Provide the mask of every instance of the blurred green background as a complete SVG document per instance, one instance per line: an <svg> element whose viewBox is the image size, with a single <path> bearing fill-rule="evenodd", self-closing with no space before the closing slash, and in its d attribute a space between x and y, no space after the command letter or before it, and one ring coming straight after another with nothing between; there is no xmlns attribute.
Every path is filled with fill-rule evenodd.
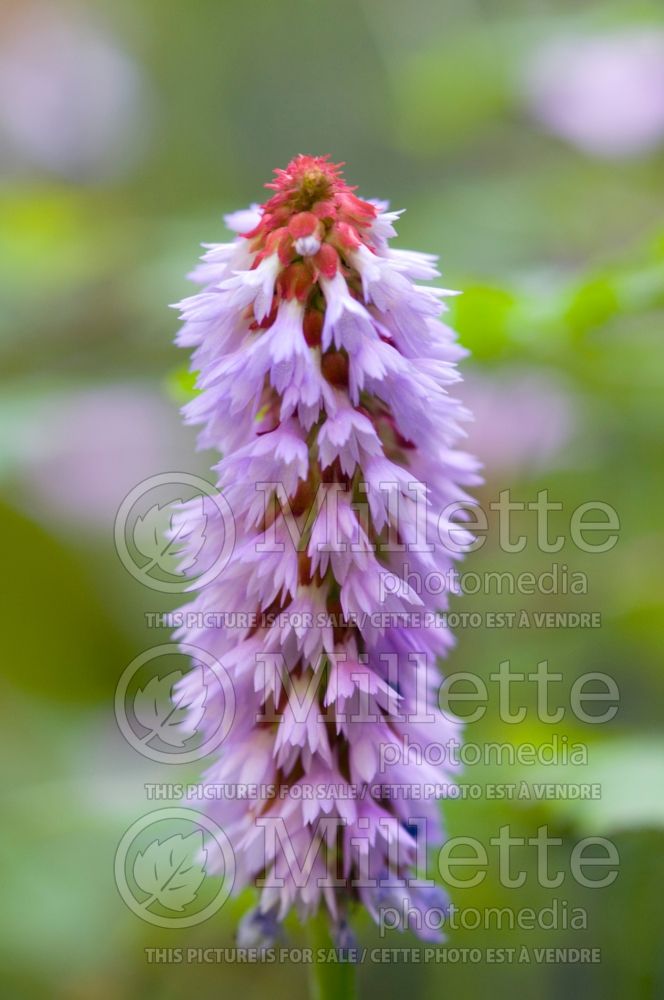
<svg viewBox="0 0 664 1000"><path fill-rule="evenodd" d="M460 906L547 906L554 895L588 911L586 931L455 931L447 943L461 947L600 946L601 964L363 965L361 988L385 996L528 996L651 997L664 995L663 922L664 829L664 742L657 725L664 699L661 489L664 370L664 21L660 2L557 0L346 0L199 0L191 4L139 0L5 1L0 8L0 351L2 358L0 486L6 571L2 764L8 791L2 838L2 955L4 996L98 1000L141 997L302 995L307 972L303 966L147 965L144 948L230 945L245 898L189 932L160 930L139 921L121 901L113 880L113 853L124 830L148 809L144 782L192 779L198 771L151 764L123 742L112 712L114 685L131 658L169 635L146 628L145 615L179 603L142 587L122 567L112 545L113 516L125 494L146 476L174 469L205 474L215 457L194 453L194 433L179 424L187 361L171 344L178 323L166 304L181 298L200 242L225 239L221 214L259 199L272 170L300 152L333 154L362 195L385 198L402 208L398 245L441 254L444 284L463 289L452 318L473 358L465 364L464 397L477 414L470 442L485 464L484 505L509 486L514 498L532 502L541 488L565 505L556 522L566 531L572 509L586 500L609 502L621 517L620 541L609 553L588 555L567 542L555 556L537 551L533 515L522 517L529 544L518 556L500 552L494 532L466 570L543 573L555 562L588 575L587 595L475 596L454 602L456 610L599 610L601 629L464 629L446 670L491 674L503 658L525 671L542 659L564 675L562 705L576 677L591 670L608 672L621 687L620 712L608 726L585 726L568 713L555 728L538 723L533 704L518 731L500 721L495 704L468 733L473 741L549 742L553 732L590 746L586 768L471 768L467 782L552 780L602 783L599 802L477 800L447 803L450 831L487 840L504 824L529 837L544 823L565 842L557 852L565 868L572 845L588 833L608 836L621 852L620 876L610 889L586 890L567 880L560 891L538 888L529 851L529 879L518 892L501 888L494 869L481 887L451 893ZM382 943L368 919L359 919L358 934L365 945L417 943L397 934Z"/></svg>

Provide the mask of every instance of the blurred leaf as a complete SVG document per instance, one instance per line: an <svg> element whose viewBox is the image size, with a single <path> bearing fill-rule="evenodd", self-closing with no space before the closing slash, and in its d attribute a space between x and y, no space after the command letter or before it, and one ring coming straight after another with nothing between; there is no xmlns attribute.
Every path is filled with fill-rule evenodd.
<svg viewBox="0 0 664 1000"><path fill-rule="evenodd" d="M562 817L584 834L611 834L619 831L642 828L664 828L664 797L654 794L655 790L664 788L664 744L661 739L643 737L630 739L625 737L590 746L588 765L571 767L557 766L524 769L514 777L534 785L597 785L601 791L598 798L547 798L541 802L552 816Z"/></svg>
<svg viewBox="0 0 664 1000"><path fill-rule="evenodd" d="M472 285L464 287L463 294L451 301L451 321L458 331L462 342L478 360L494 359L500 356L508 345L510 340L508 326L511 315L516 302L516 296L507 290L487 285Z"/></svg>
<svg viewBox="0 0 664 1000"><path fill-rule="evenodd" d="M199 391L196 387L197 372L192 372L187 365L183 365L169 372L165 380L165 389L170 398L180 405L187 403L197 395Z"/></svg>
<svg viewBox="0 0 664 1000"><path fill-rule="evenodd" d="M471 33L455 34L439 40L436 46L405 59L397 71L397 84L396 88L398 117L396 134L399 142L409 148L415 148L428 153L455 146L488 126L493 126L510 105L512 91L510 58L494 25L489 29L479 26Z"/></svg>
<svg viewBox="0 0 664 1000"><path fill-rule="evenodd" d="M95 562L90 553L87 569L77 561L76 557L42 529L7 506L0 505L4 531L5 589L2 606L9 626L4 629L3 645L4 673L11 683L24 690L71 702L108 694L123 665L131 659L128 648L121 639L101 598L103 583L98 593L89 578L95 574Z"/></svg>
<svg viewBox="0 0 664 1000"><path fill-rule="evenodd" d="M583 334L589 330L602 325L615 316L619 310L619 300L614 281L607 277L597 277L591 279L582 285L573 293L569 304L564 313L564 319L573 333L578 336Z"/></svg>

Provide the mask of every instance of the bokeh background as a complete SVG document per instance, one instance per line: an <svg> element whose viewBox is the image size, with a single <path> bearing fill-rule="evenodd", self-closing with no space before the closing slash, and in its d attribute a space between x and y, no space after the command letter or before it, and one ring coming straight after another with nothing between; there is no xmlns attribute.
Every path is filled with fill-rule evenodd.
<svg viewBox="0 0 664 1000"><path fill-rule="evenodd" d="M149 809L143 783L174 780L173 768L152 764L125 744L112 717L113 691L127 662L168 634L147 629L144 613L169 609L176 601L145 589L126 572L112 548L113 517L124 495L145 476L174 469L205 474L215 456L194 453L194 433L181 427L177 409L188 393L186 361L171 344L177 321L166 305L181 297L200 242L223 240L222 213L260 199L263 184L297 152L333 154L362 193L408 208L399 225L399 245L441 254L445 285L463 289L452 318L473 357L465 366L465 397L477 414L470 442L485 464L484 504L505 488L527 502L545 487L565 508L555 521L567 535L571 510L588 499L611 503L621 516L620 543L605 555L585 555L568 542L555 557L537 551L533 516L522 519L529 543L519 556L502 553L493 534L467 569L543 573L554 561L588 575L588 595L467 597L456 609L601 611L601 629L465 629L446 669L492 673L502 658L525 670L544 658L566 678L562 690L589 669L610 673L621 687L620 713L609 726L584 726L568 712L558 727L542 726L532 709L518 731L500 722L494 702L471 739L545 743L553 732L589 744L589 766L568 771L473 768L472 782L547 780L602 782L599 802L452 802L446 808L450 830L487 840L504 823L528 836L544 823L565 842L555 854L565 868L572 845L587 833L609 836L621 852L620 876L611 888L544 890L536 883L532 851L523 855L530 876L519 893L501 888L494 869L481 887L452 895L460 906L546 906L554 894L588 910L587 931L457 931L448 943L462 947L537 945L602 947L600 965L364 965L361 989L389 997L494 995L655 997L664 991L662 947L664 851L664 744L656 726L664 700L661 488L664 372L664 19L660 2L560 0L281 0L200 0L190 4L148 0L3 0L0 10L0 349L2 361L0 481L5 569L2 704L4 798L1 948L5 996L98 1000L141 997L303 995L304 966L149 966L143 949L154 946L229 945L246 898L191 931L163 931L139 921L121 901L113 880L112 859L123 830ZM368 920L360 918L357 932L365 945L381 943Z"/></svg>

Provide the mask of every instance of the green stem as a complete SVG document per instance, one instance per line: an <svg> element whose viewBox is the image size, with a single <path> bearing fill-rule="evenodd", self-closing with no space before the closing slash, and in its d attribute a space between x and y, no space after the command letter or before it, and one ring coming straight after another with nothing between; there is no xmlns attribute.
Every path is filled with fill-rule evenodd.
<svg viewBox="0 0 664 1000"><path fill-rule="evenodd" d="M310 967L310 992L312 1000L356 1000L357 996L356 966L353 962L319 961L317 957L322 948L328 954L335 949L330 934L327 913L323 910L308 922L307 927L310 946L314 952L313 961Z"/></svg>

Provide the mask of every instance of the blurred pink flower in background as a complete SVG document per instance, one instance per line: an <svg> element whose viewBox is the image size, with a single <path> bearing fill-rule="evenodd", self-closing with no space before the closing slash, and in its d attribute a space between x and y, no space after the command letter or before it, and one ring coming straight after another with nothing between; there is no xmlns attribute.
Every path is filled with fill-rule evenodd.
<svg viewBox="0 0 664 1000"><path fill-rule="evenodd" d="M577 416L575 402L563 383L553 375L534 369L510 369L502 373L487 374L470 371L458 394L474 415L474 421L467 425L469 437L468 448L478 456L485 466L488 477L505 472L523 473L536 472L562 464L562 453L571 440Z"/></svg>
<svg viewBox="0 0 664 1000"><path fill-rule="evenodd" d="M534 115L547 129L591 155L612 158L636 156L657 147L664 139L664 30L639 29L585 37L573 37L549 42L539 48L527 66L525 83L527 100Z"/></svg>
<svg viewBox="0 0 664 1000"><path fill-rule="evenodd" d="M180 426L177 408L155 388L138 383L112 385L48 397L36 407L32 422L27 421L17 441L18 473L26 491L26 502L41 519L90 530L109 531L121 502L131 489L148 476L173 470L192 471L191 435Z"/></svg>
<svg viewBox="0 0 664 1000"><path fill-rule="evenodd" d="M132 164L144 147L146 132L146 87L138 67L101 25L82 9L58 10L54 4L30 3L11 6L0 15L0 166L3 170L22 169L26 164L76 180L98 180L114 176Z"/></svg>

